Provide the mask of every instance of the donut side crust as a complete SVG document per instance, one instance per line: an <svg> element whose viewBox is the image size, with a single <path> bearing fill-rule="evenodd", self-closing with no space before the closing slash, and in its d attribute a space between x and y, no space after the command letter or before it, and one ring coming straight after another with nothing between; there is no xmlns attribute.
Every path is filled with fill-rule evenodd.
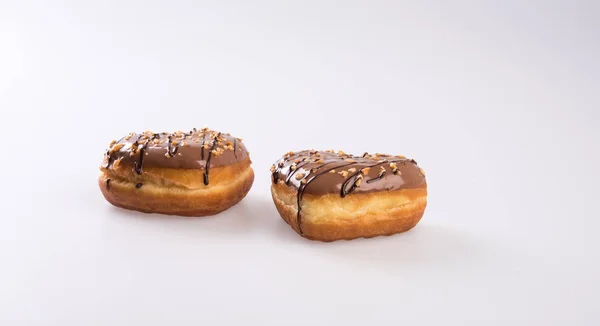
<svg viewBox="0 0 600 326"><path fill-rule="evenodd" d="M244 198L252 186L254 179L254 173L249 160L231 165L211 169L209 186L202 183L203 174L202 170L170 169L153 168L145 170L141 175L137 175L128 168L102 169L98 180L98 184L106 200L114 206L146 213L157 213L169 215L192 216L205 216L217 214L235 205Z"/></svg>
<svg viewBox="0 0 600 326"><path fill-rule="evenodd" d="M358 238L370 238L385 235L391 235L407 231L416 226L423 216L427 203L427 189L426 185L420 188L404 189L392 191L384 191L360 194L351 194L341 199L340 194L316 195L305 194L301 201L301 229L298 225L297 216L297 189L286 185L282 181L271 186L271 193L277 209L282 218L299 234L307 239L329 242L339 240L350 240Z"/></svg>

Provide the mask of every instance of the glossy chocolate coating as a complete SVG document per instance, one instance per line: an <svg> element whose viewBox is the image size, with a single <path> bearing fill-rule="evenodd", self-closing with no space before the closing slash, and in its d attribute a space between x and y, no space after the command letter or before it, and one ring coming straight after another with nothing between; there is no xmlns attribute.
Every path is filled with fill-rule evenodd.
<svg viewBox="0 0 600 326"><path fill-rule="evenodd" d="M366 152L361 156L355 156L342 152L305 150L297 153L289 152L271 167L272 181L275 185L280 181L297 189L297 223L301 234L301 203L304 193L317 195L338 194L343 197L351 193L365 193L414 188L426 186L426 181L424 173L417 165L416 161L400 156L395 156L384 154L378 154L370 155Z"/></svg>
<svg viewBox="0 0 600 326"><path fill-rule="evenodd" d="M144 167L172 168L177 169L199 169L204 170L204 183L208 185L210 168L233 164L248 158L248 152L241 139L205 128L200 130L194 130L186 133L182 132L168 133L153 133L148 131L140 134L131 133L118 141L111 143L110 149L105 153L101 168L110 168L116 161L127 166L131 166L136 173L141 174Z"/></svg>
<svg viewBox="0 0 600 326"><path fill-rule="evenodd" d="M394 156L382 154L355 156L341 152L323 151L302 151L293 154L288 153L272 167L274 181L282 180L296 188L302 188L305 193L320 195L332 193L338 193L343 196L351 192L362 193L378 191L396 190L406 188L417 188L423 186L426 182L425 177L414 160L407 159L402 156ZM360 178L358 185L354 186Z"/></svg>

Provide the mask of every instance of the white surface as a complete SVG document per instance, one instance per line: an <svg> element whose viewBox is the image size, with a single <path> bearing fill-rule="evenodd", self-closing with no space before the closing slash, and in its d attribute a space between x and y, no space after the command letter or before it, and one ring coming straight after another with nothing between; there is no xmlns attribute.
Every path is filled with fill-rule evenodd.
<svg viewBox="0 0 600 326"><path fill-rule="evenodd" d="M2 206L0 232L0 325L419 325L600 325L599 194L599 7L597 1L529 4L522 1L424 4L372 1L253 2L151 2L95 1L90 3L4 1L0 3L0 126L4 132L0 172ZM306 148L399 153L415 158L427 172L430 192L428 209L421 223L410 233L389 237L324 244L301 239L280 219L269 197L269 166L284 152ZM95 183L102 154L109 141L131 131L153 130L168 131L206 126L244 137L254 163L257 181L241 204L216 217L197 219L169 218L117 210L104 201Z"/></svg>

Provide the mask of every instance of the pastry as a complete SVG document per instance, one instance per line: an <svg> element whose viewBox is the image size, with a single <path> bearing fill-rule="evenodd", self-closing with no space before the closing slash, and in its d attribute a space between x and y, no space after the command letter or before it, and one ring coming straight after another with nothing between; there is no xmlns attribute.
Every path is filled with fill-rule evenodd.
<svg viewBox="0 0 600 326"><path fill-rule="evenodd" d="M122 208L149 213L189 216L202 216L216 214L231 207L243 199L252 186L254 175L249 154L241 139L205 128L188 132L158 133L147 131L143 133L131 133L118 141L111 141L100 168L101 172L98 182L105 199L112 204Z"/></svg>
<svg viewBox="0 0 600 326"><path fill-rule="evenodd" d="M427 205L427 185L425 175L414 160L399 156L380 154L355 156L339 151L315 151L288 152L271 167L272 177L271 193L278 211L283 219L299 234L310 239L323 241L348 240L363 237L367 238L382 235L390 235L412 229L420 220Z"/></svg>

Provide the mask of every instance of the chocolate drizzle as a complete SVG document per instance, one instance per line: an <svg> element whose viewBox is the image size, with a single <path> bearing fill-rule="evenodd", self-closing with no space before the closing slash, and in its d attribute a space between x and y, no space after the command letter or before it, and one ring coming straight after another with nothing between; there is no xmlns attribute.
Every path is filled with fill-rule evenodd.
<svg viewBox="0 0 600 326"><path fill-rule="evenodd" d="M146 143L140 150L140 152L138 160L134 162L134 170L139 176L142 172L142 169L144 156L145 148L147 145Z"/></svg>
<svg viewBox="0 0 600 326"><path fill-rule="evenodd" d="M370 179L365 182L370 183L371 183L382 179L385 174L386 173L383 173L374 178Z"/></svg>
<svg viewBox="0 0 600 326"><path fill-rule="evenodd" d="M142 174L143 163L145 154L147 148L153 140L158 138L161 136L158 134L154 134L150 139L145 141L146 142L141 145L142 146L139 150L140 154L139 155L138 161L134 161L134 170L138 175Z"/></svg>
<svg viewBox="0 0 600 326"><path fill-rule="evenodd" d="M237 138L234 138L233 149L234 156L237 158L237 152L236 154L237 144Z"/></svg>
<svg viewBox="0 0 600 326"><path fill-rule="evenodd" d="M361 172L359 171L346 179L342 185L340 191L340 196L343 198L348 194L352 192L356 189L357 185L356 183L357 179L357 176L362 176ZM348 183L349 185L351 181L351 185L349 190L348 188Z"/></svg>
<svg viewBox="0 0 600 326"><path fill-rule="evenodd" d="M280 183L297 188L297 224L299 232L302 233L301 225L302 221L301 215L302 199L306 192L316 195L338 193L342 199L353 192L359 192L363 193L419 187L426 182L424 176L414 161L400 156L394 156L383 154L370 155L366 152L361 156L355 156L340 152L336 153L332 151L304 151L296 153L290 152L272 166L272 182L276 184ZM361 182L368 177L367 182ZM374 184L375 181L381 181Z"/></svg>
<svg viewBox="0 0 600 326"><path fill-rule="evenodd" d="M300 168L306 166L304 165L310 164L310 162L306 162L303 164L298 166L298 165L295 166L297 167L293 170L290 168L286 177L286 182L285 180L286 185L289 185L289 183L292 177ZM304 162L304 159L301 161Z"/></svg>
<svg viewBox="0 0 600 326"><path fill-rule="evenodd" d="M167 144L167 153L166 153L169 157L173 157L176 155L179 148L179 143L176 144L174 149L172 146L172 135L170 135L166 138L168 139Z"/></svg>
<svg viewBox="0 0 600 326"><path fill-rule="evenodd" d="M144 185L141 183L137 183L135 187L138 189L142 187Z"/></svg>
<svg viewBox="0 0 600 326"><path fill-rule="evenodd" d="M201 160L204 161L205 155L205 150L206 134L204 133L202 133L202 142L200 146L201 152Z"/></svg>
<svg viewBox="0 0 600 326"><path fill-rule="evenodd" d="M277 184L279 179L279 173L282 166L283 168L283 161L279 161L276 165L274 164L271 168L272 176L272 180L273 184Z"/></svg>
<svg viewBox="0 0 600 326"><path fill-rule="evenodd" d="M209 184L209 173L210 163L212 156L214 150L217 143L217 139L221 134L222 133L218 133L213 139L212 141L213 143L210 149L206 163L206 166L205 171L203 175L204 179L204 184L207 185Z"/></svg>

